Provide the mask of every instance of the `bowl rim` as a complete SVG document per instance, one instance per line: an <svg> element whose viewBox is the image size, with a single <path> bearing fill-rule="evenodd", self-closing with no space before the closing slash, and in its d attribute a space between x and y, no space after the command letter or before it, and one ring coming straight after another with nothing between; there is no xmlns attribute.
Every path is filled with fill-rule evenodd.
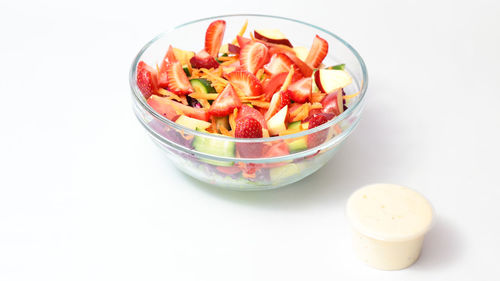
<svg viewBox="0 0 500 281"><path fill-rule="evenodd" d="M161 33L156 36L142 47L133 60L129 73L129 84L132 91L132 95L137 102L147 111L156 118L174 128L188 133L195 136L200 136L225 141L229 140L239 143L252 143L276 141L294 138L298 138L321 131L343 120L363 104L366 94L368 83L368 72L364 61L357 51L348 43L343 39L337 35L321 27L302 21L290 18L280 16L259 14L228 14L202 18L186 22L176 26ZM336 39L351 51L359 63L362 71L362 78L360 82L359 99L342 113L320 126L297 133L280 136L276 136L259 138L239 138L199 131L194 130L176 123L158 113L149 105L141 92L138 88L136 81L136 76L137 66L141 57L146 50L157 41L166 36L171 32L188 25L204 21L228 18L233 17L259 17L276 19L294 22L314 28L328 34ZM343 135L341 134L333 138Z"/></svg>

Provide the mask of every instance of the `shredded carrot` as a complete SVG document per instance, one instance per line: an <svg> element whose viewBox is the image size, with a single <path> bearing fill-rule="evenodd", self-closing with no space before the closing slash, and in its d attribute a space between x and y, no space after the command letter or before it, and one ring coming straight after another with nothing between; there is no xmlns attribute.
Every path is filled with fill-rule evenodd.
<svg viewBox="0 0 500 281"><path fill-rule="evenodd" d="M222 125L219 129L222 134L228 136L232 136L230 132L223 126Z"/></svg>
<svg viewBox="0 0 500 281"><path fill-rule="evenodd" d="M211 119L211 126L212 130L216 133L218 132L215 119L213 116Z"/></svg>
<svg viewBox="0 0 500 281"><path fill-rule="evenodd" d="M234 63L239 60L239 56L232 56L234 57L229 57L227 58L231 58L224 61L219 65L224 66L228 66Z"/></svg>
<svg viewBox="0 0 500 281"><path fill-rule="evenodd" d="M293 65L290 69L290 70L280 90L282 91L286 91L291 82L292 77L294 73L294 69Z"/></svg>
<svg viewBox="0 0 500 281"><path fill-rule="evenodd" d="M269 108L270 104L269 102L254 100L250 100L249 102L254 106L260 107L263 108Z"/></svg>
<svg viewBox="0 0 500 281"><path fill-rule="evenodd" d="M326 94L318 92L314 93L312 93L311 100L312 104L313 103L321 102L326 95Z"/></svg>
<svg viewBox="0 0 500 281"><path fill-rule="evenodd" d="M359 95L360 92L358 91L357 93L349 95L347 95L343 97L345 99L343 100L348 100L353 98Z"/></svg>
<svg viewBox="0 0 500 281"><path fill-rule="evenodd" d="M304 119L308 117L311 105L310 103L304 103L300 108L292 113L296 115L292 118L292 122L299 121ZM291 115L290 117L292 117Z"/></svg>
<svg viewBox="0 0 500 281"><path fill-rule="evenodd" d="M183 96L178 97L180 98L180 102L185 105L188 105L187 98L184 96Z"/></svg>
<svg viewBox="0 0 500 281"><path fill-rule="evenodd" d="M232 112L229 116L229 123L232 130L234 131L236 126L234 114Z"/></svg>
<svg viewBox="0 0 500 281"><path fill-rule="evenodd" d="M309 122L305 122L307 123L302 123L301 126L303 130L307 130L309 126Z"/></svg>
<svg viewBox="0 0 500 281"><path fill-rule="evenodd" d="M234 108L233 112L234 118L236 118L238 114L238 108Z"/></svg>
<svg viewBox="0 0 500 281"><path fill-rule="evenodd" d="M255 40L254 36L252 32L249 32L249 35L252 40Z"/></svg>
<svg viewBox="0 0 500 281"><path fill-rule="evenodd" d="M235 57L237 56L225 56L227 57L222 56L217 59L220 61L229 61L233 60L234 61L238 59L238 58Z"/></svg>
<svg viewBox="0 0 500 281"><path fill-rule="evenodd" d="M247 28L248 24L248 20L245 20L245 22L240 30L238 34L239 36L243 36L243 35L245 32ZM236 37L234 40L233 38L232 44L236 44L238 42Z"/></svg>
<svg viewBox="0 0 500 281"><path fill-rule="evenodd" d="M264 96L265 95L261 95L257 96L244 96L240 98L242 100L240 101L249 100L258 100L263 98Z"/></svg>
<svg viewBox="0 0 500 281"><path fill-rule="evenodd" d="M157 93L161 95L161 96L168 97L170 99L172 99L183 103L183 99L177 95L169 91L162 88L161 88L157 90ZM187 100L186 103L187 105ZM185 97L184 98L185 100Z"/></svg>
<svg viewBox="0 0 500 281"><path fill-rule="evenodd" d="M263 128L262 130L263 132L263 137L265 138L270 137L269 132L268 130Z"/></svg>
<svg viewBox="0 0 500 281"><path fill-rule="evenodd" d="M312 104L310 109L319 109L323 108L323 105L321 103L317 102L316 102Z"/></svg>
<svg viewBox="0 0 500 281"><path fill-rule="evenodd" d="M210 108L210 103L205 99L196 99L199 101L203 108L207 109Z"/></svg>
<svg viewBox="0 0 500 281"><path fill-rule="evenodd" d="M218 94L216 93L202 93L196 92L189 95L189 96L193 98L198 99L215 100L217 98Z"/></svg>

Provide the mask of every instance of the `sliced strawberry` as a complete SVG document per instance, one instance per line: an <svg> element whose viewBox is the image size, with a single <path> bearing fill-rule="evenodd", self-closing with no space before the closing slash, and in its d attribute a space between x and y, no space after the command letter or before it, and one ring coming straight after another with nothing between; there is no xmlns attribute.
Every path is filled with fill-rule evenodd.
<svg viewBox="0 0 500 281"><path fill-rule="evenodd" d="M274 93L275 93L280 89L284 82L288 74L288 72L284 72L275 75L268 79L263 82L263 90L264 98L266 101L270 101ZM300 79L302 76L299 72L295 72L293 76L292 77L292 83Z"/></svg>
<svg viewBox="0 0 500 281"><path fill-rule="evenodd" d="M190 82L181 66L180 62L169 62L166 67L167 71L166 70L168 81L168 87L170 91L175 93L179 95L186 95L193 92Z"/></svg>
<svg viewBox="0 0 500 281"><path fill-rule="evenodd" d="M178 60L175 55L172 45L169 45L169 48L165 56L165 59L172 63L175 62L179 61Z"/></svg>
<svg viewBox="0 0 500 281"><path fill-rule="evenodd" d="M257 70L261 68L268 60L268 48L264 44L257 42L253 42L246 45L241 49L240 54L240 60L242 67L251 73L255 74Z"/></svg>
<svg viewBox="0 0 500 281"><path fill-rule="evenodd" d="M259 96L262 92L262 86L259 80L251 73L247 71L243 70L237 70L227 74L227 78L231 83L233 85L240 90L247 96Z"/></svg>
<svg viewBox="0 0 500 281"><path fill-rule="evenodd" d="M237 166L233 165L235 166L217 166L216 169L220 172L225 174L232 175L237 174L241 172L241 169Z"/></svg>
<svg viewBox="0 0 500 281"><path fill-rule="evenodd" d="M221 46L225 30L226 24L227 23L223 20L217 20L213 22L212 22L207 29L205 37L205 50L213 57L217 57Z"/></svg>
<svg viewBox="0 0 500 281"><path fill-rule="evenodd" d="M239 54L241 49L240 47L233 44L228 44L228 52L234 54Z"/></svg>
<svg viewBox="0 0 500 281"><path fill-rule="evenodd" d="M157 81L157 75L155 70L144 62L140 61L137 66L137 85L140 90L146 99L148 98L156 92L158 88Z"/></svg>
<svg viewBox="0 0 500 281"><path fill-rule="evenodd" d="M254 42L251 39L243 37L238 35L237 38L238 44L240 48L241 49L242 49L248 44Z"/></svg>
<svg viewBox="0 0 500 281"><path fill-rule="evenodd" d="M286 91L280 92L280 98L278 108L280 109L290 104L290 91L288 90L284 90Z"/></svg>
<svg viewBox="0 0 500 281"><path fill-rule="evenodd" d="M311 129L319 126L327 122L333 118L334 116L333 114L323 113L319 113L321 114L316 114L311 118L309 120L309 125L308 129ZM327 129L308 135L307 141L308 147L313 147L317 146L321 144L326 140L327 134Z"/></svg>
<svg viewBox="0 0 500 281"><path fill-rule="evenodd" d="M265 151L264 152L264 157L269 158L273 157L277 157L287 155L289 154L289 147L286 142L280 141L276 143L275 143L270 146L266 147Z"/></svg>
<svg viewBox="0 0 500 281"><path fill-rule="evenodd" d="M262 127L260 122L255 119L251 117L245 117L240 119L236 122L235 135L236 138L262 138L263 136ZM237 143L236 148L240 156L247 158L259 157L262 155L262 151L263 147L262 143Z"/></svg>
<svg viewBox="0 0 500 281"><path fill-rule="evenodd" d="M294 101L294 102L303 103L309 100L310 100L311 95L312 91L312 79L311 77L307 77L299 80L291 84L288 88L291 92L290 95L290 99Z"/></svg>
<svg viewBox="0 0 500 281"><path fill-rule="evenodd" d="M206 110L202 108L194 108L177 102L170 99L166 97L153 96L148 100L148 104L159 113L172 120L176 118L172 117L177 115L177 110L189 117L195 118L200 120L207 121L209 120L209 116Z"/></svg>
<svg viewBox="0 0 500 281"><path fill-rule="evenodd" d="M277 54L273 54L271 58L269 63L264 66L265 71L272 76L283 72L289 72L292 66L294 66L296 70L297 69L299 68L297 66L289 57L282 53L275 53Z"/></svg>
<svg viewBox="0 0 500 281"><path fill-rule="evenodd" d="M274 94L272 97L269 108L268 109L264 116L266 121L267 120L268 120L281 109L287 105L290 105L289 92L288 90L284 91L284 92L280 91Z"/></svg>
<svg viewBox="0 0 500 281"><path fill-rule="evenodd" d="M165 98L159 96L153 95L147 99L147 103L158 113L171 120L175 120L179 115L176 111L174 107L169 103L164 102Z"/></svg>
<svg viewBox="0 0 500 281"><path fill-rule="evenodd" d="M208 69L215 68L215 69L219 67L219 63L216 61L214 57L204 50L202 50L190 59L191 66L194 68L206 68Z"/></svg>
<svg viewBox="0 0 500 281"><path fill-rule="evenodd" d="M251 117L258 121L261 124L262 128L267 129L267 125L265 121L264 116L261 112L256 109L245 104L243 104L239 110L237 115L236 122L241 119L247 117Z"/></svg>
<svg viewBox="0 0 500 281"><path fill-rule="evenodd" d="M220 94L219 94L210 107L208 112L212 116L226 116L230 114L236 108L240 108L242 105L241 101L231 85L232 84L228 84Z"/></svg>
<svg viewBox="0 0 500 281"><path fill-rule="evenodd" d="M283 46L278 45L274 45L269 48L269 54L272 55L278 53L282 53L284 54L292 60L298 67L300 71L303 75L307 77L311 76L313 69L307 64L299 58L296 55L294 51L287 48Z"/></svg>
<svg viewBox="0 0 500 281"><path fill-rule="evenodd" d="M175 62L178 60L176 59L173 48L170 44L168 50L163 59L160 65L158 73L158 86L161 88L168 88L167 62Z"/></svg>
<svg viewBox="0 0 500 281"><path fill-rule="evenodd" d="M316 35L313 41L312 47L311 47L307 57L305 61L311 68L316 68L321 64L323 60L326 56L328 52L328 42L324 39Z"/></svg>

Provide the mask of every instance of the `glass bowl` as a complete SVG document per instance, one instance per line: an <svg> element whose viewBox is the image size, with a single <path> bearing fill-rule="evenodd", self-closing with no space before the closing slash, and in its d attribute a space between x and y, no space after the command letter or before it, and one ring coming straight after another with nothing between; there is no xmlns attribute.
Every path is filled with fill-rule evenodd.
<svg viewBox="0 0 500 281"><path fill-rule="evenodd" d="M297 20L275 16L246 14L218 16L187 22L159 35L144 46L133 61L129 79L132 92L133 108L136 116L154 142L181 171L201 181L228 189L243 190L264 190L284 186L300 180L313 173L323 166L336 152L342 143L357 125L364 106L368 79L366 67L361 57L349 44L336 35L322 28ZM294 46L310 46L316 34L329 42L329 52L323 63L329 65L344 63L346 68L353 78L353 83L344 89L347 95L359 92L357 96L347 102L348 109L328 122L312 129L289 135L255 139L232 138L193 130L177 124L154 111L148 104L137 86L136 79L136 68L139 61L144 61L150 65L156 65L163 57L170 44L181 49L197 51L203 48L205 32L209 24L216 19L223 19L227 22L224 42L230 41L238 32L245 20L248 20L249 30L264 28L278 29L288 36ZM264 158L243 158L236 154L221 153L220 151L243 146L253 147L260 146L276 152ZM313 135L319 140L314 146L281 154L281 148L295 142L303 142ZM193 141L206 144L214 148L210 153L195 150L193 145Z"/></svg>

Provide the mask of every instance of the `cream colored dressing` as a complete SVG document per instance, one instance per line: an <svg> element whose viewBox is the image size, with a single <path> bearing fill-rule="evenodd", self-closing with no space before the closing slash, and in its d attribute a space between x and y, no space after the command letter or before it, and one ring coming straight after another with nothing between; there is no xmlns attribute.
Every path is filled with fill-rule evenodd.
<svg viewBox="0 0 500 281"><path fill-rule="evenodd" d="M354 192L348 200L346 212L353 229L353 241L355 250L363 261L377 268L390 270L403 268L412 264L418 257L420 253L424 235L429 229L432 223L433 215L432 207L424 197L415 191L405 187L391 184L376 184L364 187Z"/></svg>

